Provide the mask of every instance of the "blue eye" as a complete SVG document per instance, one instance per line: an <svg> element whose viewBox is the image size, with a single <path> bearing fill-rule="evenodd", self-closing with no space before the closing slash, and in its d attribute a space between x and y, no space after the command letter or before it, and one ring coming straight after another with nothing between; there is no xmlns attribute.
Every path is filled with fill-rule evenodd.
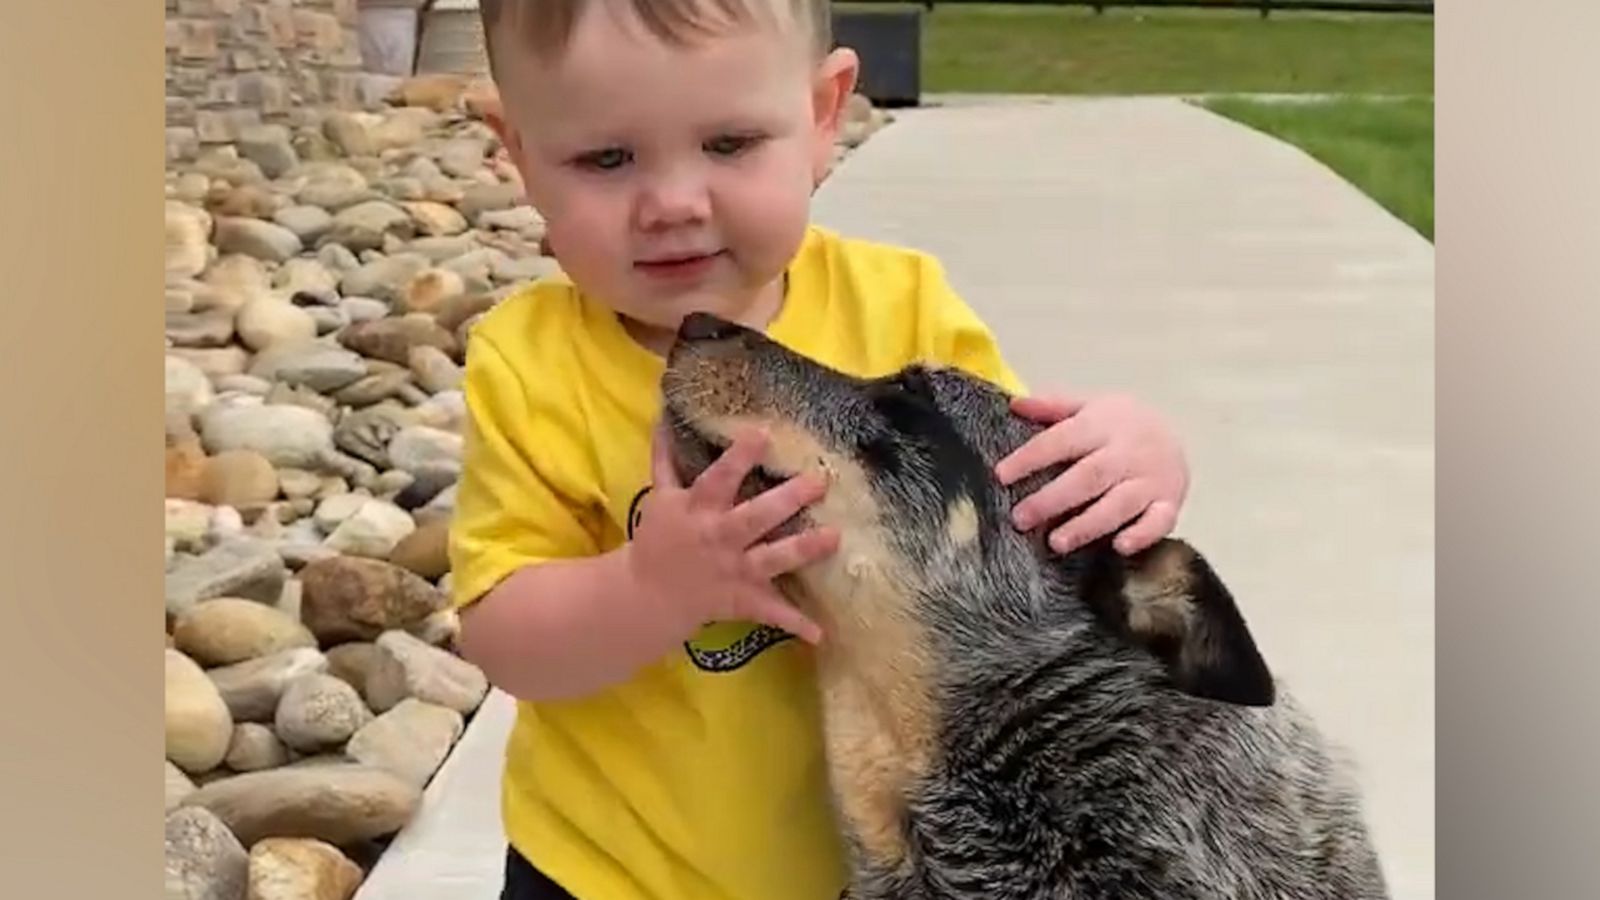
<svg viewBox="0 0 1600 900"><path fill-rule="evenodd" d="M618 168L631 160L632 154L627 150L620 148L608 148L579 155L574 162L582 168L602 170L612 170Z"/></svg>
<svg viewBox="0 0 1600 900"><path fill-rule="evenodd" d="M742 135L723 135L709 141L704 145L704 149L711 154L721 156L736 156L758 143L760 139L758 136Z"/></svg>

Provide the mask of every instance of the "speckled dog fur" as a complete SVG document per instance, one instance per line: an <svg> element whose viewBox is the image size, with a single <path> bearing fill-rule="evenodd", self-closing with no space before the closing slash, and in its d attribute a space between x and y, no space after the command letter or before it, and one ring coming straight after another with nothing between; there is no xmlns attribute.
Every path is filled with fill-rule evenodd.
<svg viewBox="0 0 1600 900"><path fill-rule="evenodd" d="M1012 415L1000 390L958 371L914 367L876 380L849 377L798 357L758 334L707 316L693 316L682 327L662 384L678 467L687 480L705 468L742 424L764 427L771 447L745 495L805 469L821 469L832 483L825 499L776 531L827 523L841 530L840 552L780 580L784 593L826 629L816 659L830 777L854 872L849 894L857 900L1228 898L1232 900L1338 900L1387 896L1353 783L1311 721L1275 683L1225 585L1194 549L1170 539L1133 558L1122 558L1104 540L1060 558L1042 544L1048 525L1026 535L1009 525L1009 508L1059 468L1006 490L991 477L993 465L1039 427Z"/></svg>

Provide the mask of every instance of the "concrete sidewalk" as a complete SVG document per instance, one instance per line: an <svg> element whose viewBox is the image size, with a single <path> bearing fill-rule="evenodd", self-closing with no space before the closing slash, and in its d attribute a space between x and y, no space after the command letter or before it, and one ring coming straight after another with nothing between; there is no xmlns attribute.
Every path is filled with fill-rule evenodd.
<svg viewBox="0 0 1600 900"><path fill-rule="evenodd" d="M1188 444L1195 481L1179 532L1210 556L1238 597L1269 662L1355 758L1368 794L1368 810L1396 899L1433 898L1433 252L1430 244L1301 152L1175 100L1033 100L966 103L903 112L844 163L818 195L817 220L845 232L916 246L941 256L956 287L993 326L1013 364L1032 387L1111 388L1131 391L1169 414ZM361 900L496 897L501 855L497 793L504 705L478 720L431 789L423 811L357 895Z"/></svg>

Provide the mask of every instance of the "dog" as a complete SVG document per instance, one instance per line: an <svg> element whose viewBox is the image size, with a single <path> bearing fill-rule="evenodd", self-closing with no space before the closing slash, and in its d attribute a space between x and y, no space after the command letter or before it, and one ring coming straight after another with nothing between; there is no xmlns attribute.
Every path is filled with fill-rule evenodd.
<svg viewBox="0 0 1600 900"><path fill-rule="evenodd" d="M687 484L719 456L742 425L767 432L769 451L740 491L746 498L805 470L820 470L830 482L826 496L769 536L826 523L841 533L838 552L777 580L781 592L825 629L816 660L829 780L852 872L846 896L857 900L1042 900L1214 898L1236 900L1377 900L1387 891L1348 767L1272 676L1230 592L1202 556L1184 541L1170 539L1125 558L1105 539L1062 556L1043 541L1053 523L1024 534L1009 523L1010 506L1063 470L1060 466L1005 489L992 477L993 465L1041 427L1012 414L1004 391L961 370L918 365L878 378L853 377L798 355L754 331L699 312L683 320L662 377L663 417L677 471Z"/></svg>

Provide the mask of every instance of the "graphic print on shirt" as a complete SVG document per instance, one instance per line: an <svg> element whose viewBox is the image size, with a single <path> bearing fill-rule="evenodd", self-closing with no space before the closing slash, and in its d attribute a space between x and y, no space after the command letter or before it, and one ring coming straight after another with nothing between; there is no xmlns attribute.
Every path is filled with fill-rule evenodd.
<svg viewBox="0 0 1600 900"><path fill-rule="evenodd" d="M769 625L740 622L712 622L703 626L699 633L684 643L685 654L697 668L708 673L725 673L735 671L747 665L763 652L793 637L786 631ZM652 488L647 485L633 497L628 510L626 528L627 538L631 541L642 519L643 501Z"/></svg>

